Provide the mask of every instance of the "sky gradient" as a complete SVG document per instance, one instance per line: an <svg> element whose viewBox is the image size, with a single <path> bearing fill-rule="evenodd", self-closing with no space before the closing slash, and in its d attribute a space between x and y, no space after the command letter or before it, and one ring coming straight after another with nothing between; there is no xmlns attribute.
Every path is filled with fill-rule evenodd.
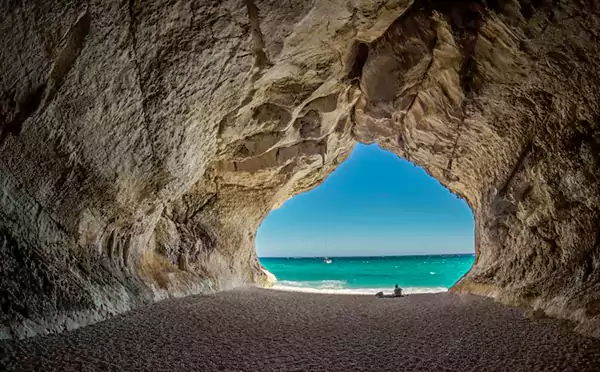
<svg viewBox="0 0 600 372"><path fill-rule="evenodd" d="M474 253L474 225L472 213L466 202L451 193L421 168L375 145L358 144L348 159L344 162L319 186L289 200L281 208L271 211L258 230L256 244L259 257L342 256L396 255L463 253Z"/></svg>

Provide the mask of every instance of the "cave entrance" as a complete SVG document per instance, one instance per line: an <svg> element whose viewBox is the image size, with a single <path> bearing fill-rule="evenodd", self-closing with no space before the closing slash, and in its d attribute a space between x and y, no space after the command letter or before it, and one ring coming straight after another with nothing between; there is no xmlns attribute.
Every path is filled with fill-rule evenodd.
<svg viewBox="0 0 600 372"><path fill-rule="evenodd" d="M396 283L409 293L437 292L447 290L472 266L474 259L474 227L473 214L466 202L453 194L422 168L375 145L365 145L359 143L348 158L319 186L307 192L297 195L269 214L258 229L256 245L261 264L279 278L276 288L314 292L351 293L373 293L380 290L390 290Z"/></svg>

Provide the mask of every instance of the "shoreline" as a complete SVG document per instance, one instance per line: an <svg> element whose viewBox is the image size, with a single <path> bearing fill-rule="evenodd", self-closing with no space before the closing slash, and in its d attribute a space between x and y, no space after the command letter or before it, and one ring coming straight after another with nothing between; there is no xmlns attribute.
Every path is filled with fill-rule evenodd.
<svg viewBox="0 0 600 372"><path fill-rule="evenodd" d="M376 293L380 292L384 292L384 294L391 294L394 290L391 288L356 288L325 288L327 287L320 288L305 286L306 287L289 285L284 281L278 281L277 283L266 289L280 291L306 293L319 294L350 295L354 295L375 296ZM416 294L439 293L448 292L449 288L443 287L402 287L403 293L404 295Z"/></svg>

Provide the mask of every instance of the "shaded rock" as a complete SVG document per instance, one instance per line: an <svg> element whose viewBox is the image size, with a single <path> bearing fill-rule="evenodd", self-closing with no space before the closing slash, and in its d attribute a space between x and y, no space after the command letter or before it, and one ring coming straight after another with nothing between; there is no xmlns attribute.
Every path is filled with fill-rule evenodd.
<svg viewBox="0 0 600 372"><path fill-rule="evenodd" d="M530 319L542 319L547 317L545 313L542 309L529 309L531 310L527 310L524 314L524 317Z"/></svg>

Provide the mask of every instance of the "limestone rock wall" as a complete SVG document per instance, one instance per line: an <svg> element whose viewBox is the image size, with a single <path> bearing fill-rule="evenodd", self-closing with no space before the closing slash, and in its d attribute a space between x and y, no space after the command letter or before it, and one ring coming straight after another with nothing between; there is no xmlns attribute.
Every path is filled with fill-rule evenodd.
<svg viewBox="0 0 600 372"><path fill-rule="evenodd" d="M600 321L600 132L599 5L593 1L483 1L391 0L271 1L132 1L126 2L3 2L0 17L0 337L22 337L79 327L146 303L169 297L220 290L266 281L254 249L255 231L268 212L295 194L316 186L348 155L356 141L375 142L421 166L471 205L476 219L476 264L453 290L490 295L504 301L537 307L552 315L580 320L583 329L592 332Z"/></svg>

